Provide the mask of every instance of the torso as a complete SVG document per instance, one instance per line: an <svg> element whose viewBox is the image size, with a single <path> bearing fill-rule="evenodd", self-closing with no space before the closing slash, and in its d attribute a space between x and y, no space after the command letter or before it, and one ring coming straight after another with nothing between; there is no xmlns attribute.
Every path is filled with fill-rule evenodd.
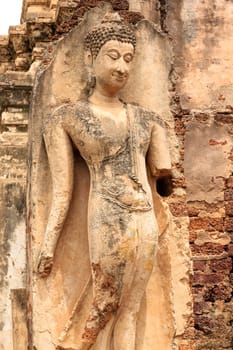
<svg viewBox="0 0 233 350"><path fill-rule="evenodd" d="M71 106L65 106L60 108L60 123L69 135L82 156L85 160L89 168L91 176L92 191L117 203L123 207L134 210L147 210L151 209L152 201L150 188L148 184L146 170L146 162L145 160L150 141L151 129L150 116L140 113L140 109L134 106L127 105L116 118L116 115L107 111L102 112L85 101L80 101L76 104Z"/></svg>

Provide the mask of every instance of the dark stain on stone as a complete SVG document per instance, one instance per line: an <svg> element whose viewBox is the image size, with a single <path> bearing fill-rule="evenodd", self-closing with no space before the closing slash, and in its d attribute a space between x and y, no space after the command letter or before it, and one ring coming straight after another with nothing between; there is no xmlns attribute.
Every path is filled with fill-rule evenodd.
<svg viewBox="0 0 233 350"><path fill-rule="evenodd" d="M6 287L7 283L6 277L8 269L8 257L10 249L10 245L13 233L16 227L20 221L24 219L25 211L25 189L24 185L19 184L15 183L11 183L5 185L1 190L0 194L3 199L3 202L1 210L0 227L2 227L2 231L0 231L0 289Z"/></svg>
<svg viewBox="0 0 233 350"><path fill-rule="evenodd" d="M26 290L22 288L20 289L15 289L11 290L11 294L14 298L17 305L21 310L26 310L26 304L27 306L26 297Z"/></svg>
<svg viewBox="0 0 233 350"><path fill-rule="evenodd" d="M160 24L162 31L168 32L167 31L167 27L166 23L167 15L167 9L168 3L167 5L167 0L158 0L159 5L160 17Z"/></svg>
<svg viewBox="0 0 233 350"><path fill-rule="evenodd" d="M73 28L80 23L86 12L95 7L103 7L104 2L100 0L81 0L77 6L72 12L66 11L61 12L60 17L58 20L58 24L54 33L51 37L52 40L57 39L63 34L68 32ZM129 4L127 0L111 0L107 1L112 5L113 10L118 12L123 19L127 22L134 25L144 18L141 13L129 11Z"/></svg>
<svg viewBox="0 0 233 350"><path fill-rule="evenodd" d="M122 278L123 274L124 264L120 263L110 267L109 268L112 272L103 271L100 264L96 264L92 264L93 277L94 295L95 295L89 317L88 317L83 335L82 336L83 340L91 344L95 343L97 337L99 333L105 326L112 316L118 310L120 298Z"/></svg>
<svg viewBox="0 0 233 350"><path fill-rule="evenodd" d="M24 216L25 212L26 201L25 194L25 189L23 185L23 188L20 184L14 183L9 183L11 184L6 184L5 189L4 198L6 205L7 208L10 208L15 207L16 213L13 214L17 217Z"/></svg>

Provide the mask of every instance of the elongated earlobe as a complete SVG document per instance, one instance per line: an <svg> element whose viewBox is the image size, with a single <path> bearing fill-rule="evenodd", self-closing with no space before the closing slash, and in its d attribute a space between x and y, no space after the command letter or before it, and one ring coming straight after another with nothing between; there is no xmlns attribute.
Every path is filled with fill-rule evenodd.
<svg viewBox="0 0 233 350"><path fill-rule="evenodd" d="M86 50L84 54L84 61L86 66L92 66L93 62L93 58L92 54L90 50Z"/></svg>
<svg viewBox="0 0 233 350"><path fill-rule="evenodd" d="M90 67L87 67L87 79L86 92L87 96L91 96L95 87L96 83L96 79L93 71L93 67L92 66L88 66Z"/></svg>
<svg viewBox="0 0 233 350"><path fill-rule="evenodd" d="M86 66L87 72L87 77L86 92L87 96L91 96L92 93L95 86L96 82L95 76L93 70L93 64L94 60L92 54L90 50L86 50L84 54L84 61Z"/></svg>

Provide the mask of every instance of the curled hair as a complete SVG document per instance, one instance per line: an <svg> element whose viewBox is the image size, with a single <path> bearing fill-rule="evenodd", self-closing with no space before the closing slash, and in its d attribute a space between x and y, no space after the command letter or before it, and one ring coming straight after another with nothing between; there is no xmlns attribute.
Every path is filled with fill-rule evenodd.
<svg viewBox="0 0 233 350"><path fill-rule="evenodd" d="M93 57L97 56L102 46L107 42L111 40L116 40L123 43L127 43L132 44L135 49L136 45L136 38L134 33L129 26L123 23L121 19L117 13L113 14L107 14L101 24L94 27L86 36L84 41L86 49L90 50Z"/></svg>

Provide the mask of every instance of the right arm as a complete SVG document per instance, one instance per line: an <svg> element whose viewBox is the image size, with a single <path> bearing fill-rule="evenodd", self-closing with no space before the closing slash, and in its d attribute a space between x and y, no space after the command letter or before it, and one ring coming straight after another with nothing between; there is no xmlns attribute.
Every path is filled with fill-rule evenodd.
<svg viewBox="0 0 233 350"><path fill-rule="evenodd" d="M56 125L50 125L44 134L44 138L52 180L52 198L50 211L40 254L38 266L38 272L41 277L46 277L51 271L53 264L53 259L58 240L66 218L70 203L73 189L73 154L71 142L66 132L59 123Z"/></svg>

